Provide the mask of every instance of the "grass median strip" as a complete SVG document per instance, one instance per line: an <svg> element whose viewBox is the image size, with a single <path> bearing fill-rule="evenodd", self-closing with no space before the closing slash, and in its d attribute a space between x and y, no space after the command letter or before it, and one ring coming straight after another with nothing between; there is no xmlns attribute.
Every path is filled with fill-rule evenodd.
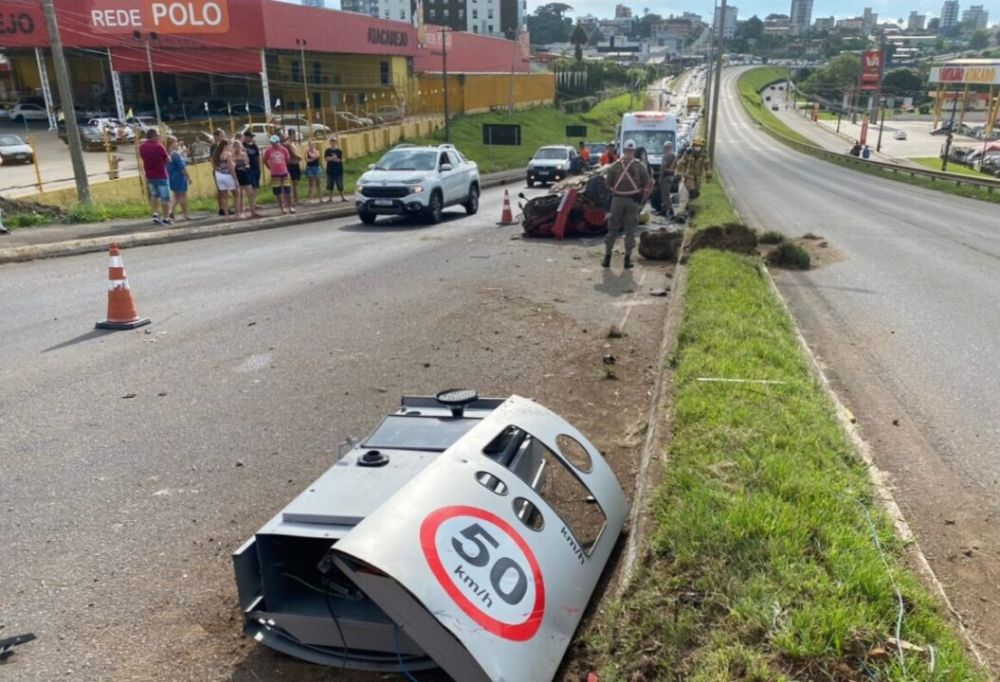
<svg viewBox="0 0 1000 682"><path fill-rule="evenodd" d="M705 249L690 257L684 318L676 351L666 361L674 368L675 394L672 438L662 481L654 496L651 547L645 562L624 595L593 620L583 634L579 662L598 672L601 680L675 679L698 680L978 680L986 678L970 663L936 600L905 563L905 548L880 510L863 462L852 447L797 342L793 324L771 287L758 258ZM703 191L697 216L728 215L725 194Z"/></svg>

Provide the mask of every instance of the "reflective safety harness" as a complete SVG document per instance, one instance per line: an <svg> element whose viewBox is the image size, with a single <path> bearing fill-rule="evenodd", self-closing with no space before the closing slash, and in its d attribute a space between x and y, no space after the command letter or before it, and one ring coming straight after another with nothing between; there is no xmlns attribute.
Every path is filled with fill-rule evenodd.
<svg viewBox="0 0 1000 682"><path fill-rule="evenodd" d="M612 188L612 193L618 196L633 196L640 193L641 189L637 185L635 179L630 175L629 170L635 162L634 158L622 163L623 172L617 180ZM631 190L621 190L622 183L627 179L631 186Z"/></svg>

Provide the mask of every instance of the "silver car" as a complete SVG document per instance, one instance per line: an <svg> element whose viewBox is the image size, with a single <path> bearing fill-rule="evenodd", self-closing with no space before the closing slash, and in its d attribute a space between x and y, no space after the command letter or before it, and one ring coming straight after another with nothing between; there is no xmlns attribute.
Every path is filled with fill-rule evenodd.
<svg viewBox="0 0 1000 682"><path fill-rule="evenodd" d="M19 136L11 134L0 134L0 160L4 164L19 162L22 163L32 163L34 160L34 151L31 146L24 142Z"/></svg>

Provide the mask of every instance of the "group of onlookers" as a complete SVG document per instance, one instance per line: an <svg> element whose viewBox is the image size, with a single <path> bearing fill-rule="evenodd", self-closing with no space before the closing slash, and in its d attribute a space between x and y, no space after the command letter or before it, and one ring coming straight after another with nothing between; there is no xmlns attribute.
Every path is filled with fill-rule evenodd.
<svg viewBox="0 0 1000 682"><path fill-rule="evenodd" d="M209 154L216 189L218 215L243 219L262 216L258 209L257 196L266 169L271 188L282 214L293 213L299 202L299 185L303 172L303 162L308 185L305 200L311 203L327 203L333 200L335 190L344 202L344 155L335 137L329 138L327 148L321 151L317 140L309 140L303 148L294 129L273 134L269 139L270 144L263 150L257 145L253 133L248 130L230 140L224 130L215 130ZM190 220L188 194L191 178L187 168L189 161L184 144L173 136L167 136L164 144L157 129L149 129L139 151L147 184L153 220L156 224L171 225L178 208L185 220ZM321 182L325 165L326 197L322 197Z"/></svg>

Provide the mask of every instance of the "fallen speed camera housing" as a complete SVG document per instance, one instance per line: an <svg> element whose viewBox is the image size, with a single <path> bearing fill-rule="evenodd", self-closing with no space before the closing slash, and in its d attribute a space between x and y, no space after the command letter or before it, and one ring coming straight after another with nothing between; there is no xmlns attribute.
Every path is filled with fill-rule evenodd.
<svg viewBox="0 0 1000 682"><path fill-rule="evenodd" d="M378 670L414 670L440 666L456 680L550 680L555 673L623 527L629 508L611 468L583 435L553 412L525 398L479 399L474 393L451 390L432 398L403 397L402 406L247 541L233 556L246 633L274 649L319 664Z"/></svg>

